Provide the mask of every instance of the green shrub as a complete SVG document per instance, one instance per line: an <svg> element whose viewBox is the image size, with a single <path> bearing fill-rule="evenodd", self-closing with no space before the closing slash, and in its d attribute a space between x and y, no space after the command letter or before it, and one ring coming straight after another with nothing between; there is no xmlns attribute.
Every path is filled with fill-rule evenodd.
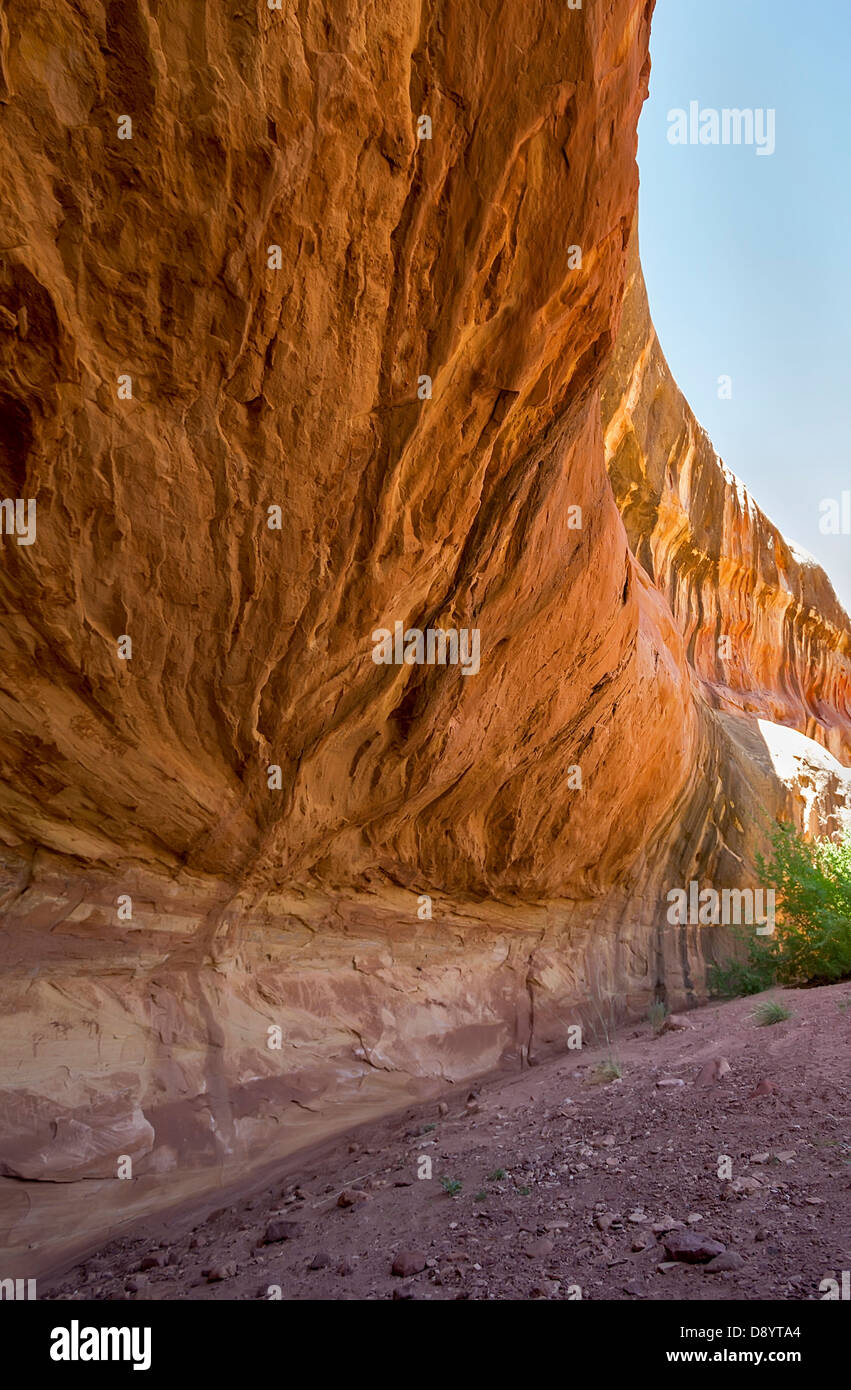
<svg viewBox="0 0 851 1390"><path fill-rule="evenodd" d="M654 1035L659 1035L663 1030L668 1011L664 1002L659 1001L655 1001L648 1007L648 1020L651 1024Z"/></svg>
<svg viewBox="0 0 851 1390"><path fill-rule="evenodd" d="M836 840L826 839L807 842L788 825L778 825L772 836L772 855L768 861L758 857L758 864L763 881L777 890L779 902L779 924L774 938L766 938L773 950L777 965L777 978L782 984L828 983L851 976L851 831Z"/></svg>
<svg viewBox="0 0 851 1390"><path fill-rule="evenodd" d="M723 997L758 993L776 984L789 986L830 983L851 976L851 832L846 832L838 839L805 840L790 825L778 824L771 834L772 851L769 857L758 856L757 862L763 885L774 888L777 895L776 922L774 936L756 936L754 929L735 932L743 948L738 957L709 968L710 992Z"/></svg>
<svg viewBox="0 0 851 1390"><path fill-rule="evenodd" d="M753 1011L752 1017L757 1026L770 1026L787 1020L792 1016L790 1010L776 1000L762 1000Z"/></svg>
<svg viewBox="0 0 851 1390"><path fill-rule="evenodd" d="M756 937L753 927L747 929L733 929L733 934L740 944L740 956L729 959L722 964L710 965L708 972L708 983L710 992L713 996L727 999L761 993L777 983L777 966L770 938Z"/></svg>
<svg viewBox="0 0 851 1390"><path fill-rule="evenodd" d="M607 1084L622 1077L623 1071L620 1063L613 1057L609 1058L596 1064L587 1079L587 1083L592 1085Z"/></svg>

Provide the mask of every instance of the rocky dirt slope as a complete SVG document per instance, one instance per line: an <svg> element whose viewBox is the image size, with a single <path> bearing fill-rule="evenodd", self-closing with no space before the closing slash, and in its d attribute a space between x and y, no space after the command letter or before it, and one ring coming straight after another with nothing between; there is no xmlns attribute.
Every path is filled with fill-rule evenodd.
<svg viewBox="0 0 851 1390"><path fill-rule="evenodd" d="M299 7L7 0L0 33L0 248L0 476L4 495L38 500L37 542L3 536L0 572L0 967L0 1241L22 1256L190 1193L361 1120L504 1066L517 1068L563 1048L566 1024L641 1013L655 993L678 1005L702 997L714 933L666 923L666 891L697 875L719 887L752 882L754 849L775 813L825 827L848 802L844 771L814 742L786 774L770 748L775 718L840 749L846 711L835 614L775 630L798 686L773 698L766 660L756 674L764 726L711 708L686 601L619 512L606 469L600 391L617 337L636 213L636 122L648 85L651 0L613 0L588 6L309 1ZM371 633L393 623L479 631L482 667L375 664ZM133 1184L115 1180L122 1155L133 1159Z"/></svg>
<svg viewBox="0 0 851 1390"><path fill-rule="evenodd" d="M820 1299L851 1261L851 1109L846 1081L851 1031L851 990L848 985L780 994L792 1018L769 1028L754 1025L754 999L692 1012L657 1039L647 1025L601 1046L474 1090L459 1087L441 1102L362 1130L321 1154L308 1154L267 1177L259 1190L118 1239L61 1277L44 1283L42 1296L63 1298L506 1299ZM622 1078L608 1082L596 1078L612 1056L622 1067Z"/></svg>

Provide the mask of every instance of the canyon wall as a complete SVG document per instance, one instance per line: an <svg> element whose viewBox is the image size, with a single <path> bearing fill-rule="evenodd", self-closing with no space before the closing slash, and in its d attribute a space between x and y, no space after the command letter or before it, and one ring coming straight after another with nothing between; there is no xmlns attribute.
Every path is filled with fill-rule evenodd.
<svg viewBox="0 0 851 1390"><path fill-rule="evenodd" d="M848 620L824 571L812 558L784 538L721 460L675 384L652 325L636 237L632 243L621 330L601 396L609 474L634 555L667 599L685 643L688 662L700 678L702 693L714 708L745 712L798 729L830 750L843 764L851 761L851 641Z"/></svg>
<svg viewBox="0 0 851 1390"><path fill-rule="evenodd" d="M0 842L3 846L0 942L0 1238L26 1262L152 1205L162 1205L353 1122L504 1065L521 1066L565 1045L571 1023L598 1033L660 994L676 1006L702 997L713 932L666 922L666 891L696 876L720 886L753 883L753 851L776 813L825 827L849 801L845 771L835 759L848 735L841 615L823 577L805 573L704 468L699 488L680 436L689 427L668 377L663 414L643 403L652 330L621 314L637 206L636 123L648 87L650 0L588 5L401 3L383 7L312 0L297 11L252 4L8 2L0 48L0 162L7 194L0 217L0 475L4 496L38 500L36 542L0 536ZM477 630L481 665L375 664L373 631L407 627ZM725 555L734 519L736 574L794 576L786 604L780 576L722 686L707 654L715 616L743 615L748 598ZM54 1194L83 1176L97 1196L96 1217ZM678 529L663 519L665 486L683 503ZM115 1181L121 1154L134 1159L134 1182ZM612 485L607 474L600 390L605 393ZM767 720L788 725L780 758Z"/></svg>

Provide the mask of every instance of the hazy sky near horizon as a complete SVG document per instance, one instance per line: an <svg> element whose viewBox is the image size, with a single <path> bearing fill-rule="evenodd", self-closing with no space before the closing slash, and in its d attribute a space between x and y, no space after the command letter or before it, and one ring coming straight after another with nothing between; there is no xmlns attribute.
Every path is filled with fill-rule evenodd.
<svg viewBox="0 0 851 1390"><path fill-rule="evenodd" d="M848 111L851 2L834 0L808 5L776 0L658 0L652 29L650 94L639 125L639 232L652 316L672 372L722 459L744 482L759 505L789 539L797 541L823 564L847 610L851 608L851 535L822 534L820 503L849 494L846 516L851 517L851 118ZM775 109L775 153L758 156L755 146L670 144L668 113L696 101L704 108ZM732 399L719 399L718 378L732 377Z"/></svg>

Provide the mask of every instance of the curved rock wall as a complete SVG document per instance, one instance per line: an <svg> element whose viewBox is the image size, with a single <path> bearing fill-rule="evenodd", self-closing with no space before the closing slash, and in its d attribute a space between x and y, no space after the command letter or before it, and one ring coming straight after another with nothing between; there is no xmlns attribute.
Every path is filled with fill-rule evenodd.
<svg viewBox="0 0 851 1390"><path fill-rule="evenodd" d="M616 788L632 721L611 722L599 757L593 734L616 698L650 713L660 701L693 725L676 671L666 686L637 665L640 601L625 587L630 560L603 469L596 393L619 310L636 197L635 126L646 87L649 6L630 0L581 10L514 4L509 13L478 5L306 6L298 20L290 9L127 2L93 6L87 24L72 3L31 5L11 3L2 163L7 191L0 380L7 415L6 478L11 493L38 499L38 543L4 548L2 651L5 779L0 806L6 842L29 853L37 845L95 863L139 862L265 884L310 876L339 885L380 867L461 890L557 890L566 878L610 881L666 809L656 770L671 759L661 730L647 739L625 823ZM393 625L480 630L483 671L374 664L372 632ZM598 790L592 800L554 798L572 764L592 753ZM585 528L568 530L569 505L583 506ZM571 612L590 576L594 602ZM268 766L281 767L281 789L269 792ZM570 268L569 244L582 247L582 269ZM421 115L431 119L431 139L416 138Z"/></svg>
<svg viewBox="0 0 851 1390"><path fill-rule="evenodd" d="M2 50L0 352L4 493L38 502L36 542L1 536L0 731L2 1166L0 1219L11 1247L82 1237L75 1207L57 1204L34 1179L96 1179L104 1223L164 1201L427 1091L564 1047L571 1022L594 1031L664 992L673 1004L701 997L710 931L667 924L665 892L697 874L720 885L751 881L753 848L775 812L820 826L848 799L842 767L806 740L785 772L765 727L710 709L689 588L655 558L653 517L639 530L616 480L644 450L641 479L655 478L657 438L606 375L617 337L636 210L636 122L647 87L650 2L623 0L585 6L310 2L295 11L181 0L80 5L8 0ZM800 703L760 682L758 709L843 748L836 614L826 587L823 614L789 650ZM480 666L375 663L375 631L477 631ZM615 494L606 473L600 387L605 384ZM631 382L629 314L614 367ZM762 575L767 530L746 532ZM119 1155L134 1158L134 1183L115 1183ZM729 523L703 519L720 547Z"/></svg>
<svg viewBox="0 0 851 1390"><path fill-rule="evenodd" d="M737 478L724 465L675 384L651 321L636 239L632 247L621 331L602 395L609 475L634 554L668 601L685 642L688 661L700 677L704 695L715 708L751 713L801 731L846 763L851 759L851 637L848 620L822 567L780 535Z"/></svg>

